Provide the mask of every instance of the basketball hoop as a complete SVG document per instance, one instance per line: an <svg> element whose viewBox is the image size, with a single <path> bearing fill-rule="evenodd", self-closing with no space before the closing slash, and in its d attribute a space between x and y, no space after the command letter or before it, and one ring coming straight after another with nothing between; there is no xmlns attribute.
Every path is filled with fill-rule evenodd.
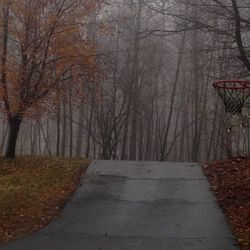
<svg viewBox="0 0 250 250"><path fill-rule="evenodd" d="M227 129L228 133L232 132L236 129L240 129L241 134L243 139L242 148L243 154L247 153L246 152L246 137L244 129L250 126L250 104L249 100L247 100L250 95L250 81L240 80L222 80L213 83L213 86L218 94L220 96L224 103L225 108L225 112L231 115L229 120L227 121L231 123ZM239 141L239 134L237 134L237 138Z"/></svg>
<svg viewBox="0 0 250 250"><path fill-rule="evenodd" d="M231 125L228 129L228 132L232 132L234 129L238 128L242 129L248 127L250 123L250 104L247 100L250 95L250 81L232 80L222 80L214 83L213 84L214 87L219 96L221 97L224 103L225 108L225 112L231 114Z"/></svg>
<svg viewBox="0 0 250 250"><path fill-rule="evenodd" d="M224 103L225 107L225 112L227 113L231 113L232 115L237 114L241 114L243 106L247 99L250 95L250 81L232 80L224 80L213 83L213 85L218 94L222 99Z"/></svg>

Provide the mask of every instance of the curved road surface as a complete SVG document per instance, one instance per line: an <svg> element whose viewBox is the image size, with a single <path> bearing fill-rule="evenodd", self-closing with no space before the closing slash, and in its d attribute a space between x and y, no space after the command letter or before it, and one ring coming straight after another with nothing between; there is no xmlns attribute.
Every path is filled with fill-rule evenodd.
<svg viewBox="0 0 250 250"><path fill-rule="evenodd" d="M132 250L235 250L239 249L236 245L223 214L219 208L213 195L209 189L209 185L199 165L190 163L184 163L109 161L94 161L89 168L86 176L82 179L82 184L64 210L61 216L48 226L33 235L1 247L1 250Z"/></svg>

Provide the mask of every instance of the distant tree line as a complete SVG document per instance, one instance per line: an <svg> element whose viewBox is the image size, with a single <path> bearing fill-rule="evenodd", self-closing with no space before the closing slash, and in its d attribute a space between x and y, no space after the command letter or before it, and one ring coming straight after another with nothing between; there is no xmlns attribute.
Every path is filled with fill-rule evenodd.
<svg viewBox="0 0 250 250"><path fill-rule="evenodd" d="M64 32L53 32L51 46L47 44L48 37L44 36L55 24L55 12L51 17L47 12L50 8L39 7L40 19L34 22L33 17L24 12L24 24L17 27L22 30L23 38L8 35L6 32L15 32L7 24L13 20L8 5L2 5L2 63L1 70L2 102L4 110L2 117L0 150L5 154L11 132L7 133L11 123L10 119L18 113L18 108L28 98L29 102L22 106L27 113L20 111L22 122L16 148L18 154L47 154L58 156L80 156L98 159L183 161L206 161L228 157L237 154L250 154L250 137L249 128L243 131L237 130L230 134L226 131L230 125L221 100L217 97L212 85L214 81L222 79L247 79L250 71L249 51L250 19L250 5L249 1L223 0L180 0L176 1L126 0L111 0L100 5L82 5L83 14L74 15L77 26L82 19L81 25L76 27L77 33L73 32L75 27L64 26L64 22L72 24L68 18L77 10L76 5L64 12L61 25L55 27L60 30L65 27ZM5 86L9 86L7 81L15 83L15 99L11 102L6 96ZM69 7L73 4L84 4L79 1L46 0L57 10L60 2ZM38 103L39 115L33 117L35 102L44 92L47 96ZM17 74L5 76L5 71L16 69L13 65L17 65ZM9 51L12 51L11 64L6 66ZM13 105L10 109L6 108L6 100ZM50 60L62 60L62 62L49 64ZM46 26L43 19L50 20ZM34 5L23 7L34 9ZM27 48L27 42L33 46Z"/></svg>

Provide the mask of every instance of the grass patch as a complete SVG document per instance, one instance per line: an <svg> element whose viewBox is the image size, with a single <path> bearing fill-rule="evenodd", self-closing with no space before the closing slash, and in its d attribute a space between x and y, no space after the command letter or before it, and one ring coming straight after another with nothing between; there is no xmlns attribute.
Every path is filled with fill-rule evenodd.
<svg viewBox="0 0 250 250"><path fill-rule="evenodd" d="M23 236L43 227L57 217L62 209L65 203L71 196L74 191L79 184L80 178L89 165L89 161L82 159L69 159L29 156L23 156L11 161L4 158L0 158L0 243L5 243L9 241Z"/></svg>
<svg viewBox="0 0 250 250"><path fill-rule="evenodd" d="M242 250L250 250L250 158L238 157L240 158L235 158L225 161L218 161L213 163L209 165L204 166L204 170L207 175L210 182L213 190L217 197L218 201L220 205L223 209L226 215L232 229Z"/></svg>

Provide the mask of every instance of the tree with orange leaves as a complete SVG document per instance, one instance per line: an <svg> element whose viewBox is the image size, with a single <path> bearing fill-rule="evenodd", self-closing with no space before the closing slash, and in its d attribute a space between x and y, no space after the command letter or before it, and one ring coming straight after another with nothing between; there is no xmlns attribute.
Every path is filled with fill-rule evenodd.
<svg viewBox="0 0 250 250"><path fill-rule="evenodd" d="M94 53L94 49L88 40L86 33L88 16L95 11L98 5L97 1L87 0L0 0L1 15L0 48L1 55L0 76L0 101L2 111L6 113L9 127L9 134L5 156L11 158L15 157L15 147L21 123L24 117L28 116L34 106L46 98L52 91L64 88L66 84L76 84L87 69L93 72L95 71L95 59L89 55Z"/></svg>

